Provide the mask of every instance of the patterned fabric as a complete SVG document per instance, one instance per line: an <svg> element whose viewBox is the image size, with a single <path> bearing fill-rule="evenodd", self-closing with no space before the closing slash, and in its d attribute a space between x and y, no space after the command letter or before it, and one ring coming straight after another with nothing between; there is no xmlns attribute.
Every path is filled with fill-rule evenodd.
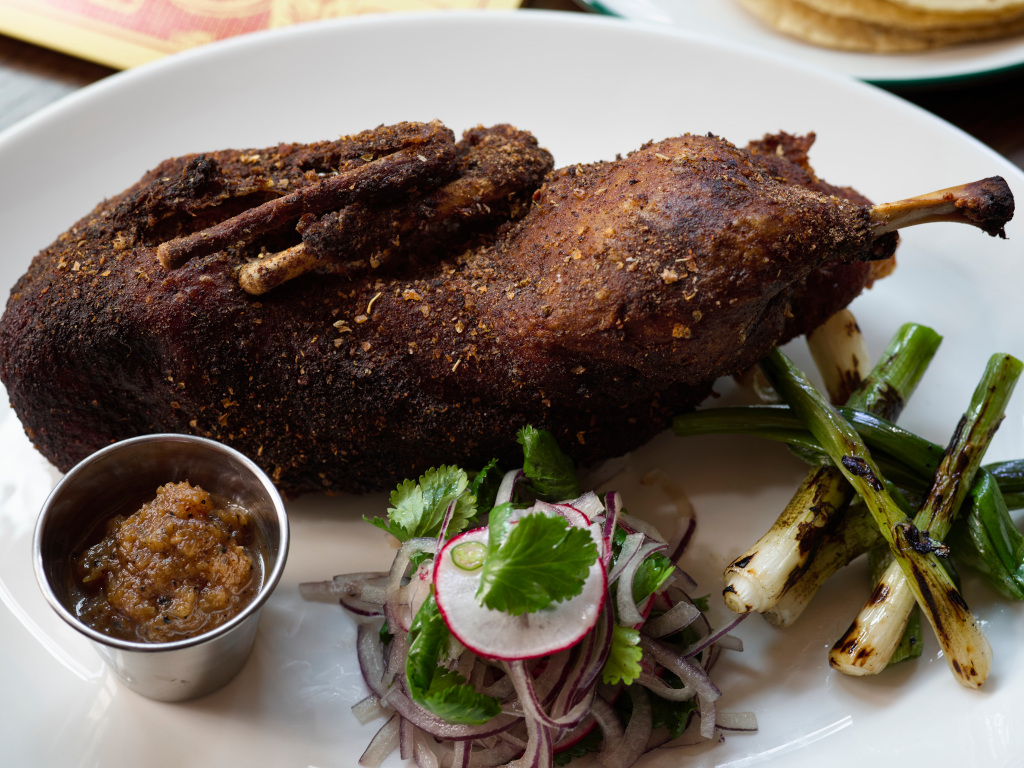
<svg viewBox="0 0 1024 768"><path fill-rule="evenodd" d="M128 68L177 51L225 38L265 29L326 18L382 12L483 9L512 9L519 6L521 0L0 0L0 32L116 68Z"/></svg>

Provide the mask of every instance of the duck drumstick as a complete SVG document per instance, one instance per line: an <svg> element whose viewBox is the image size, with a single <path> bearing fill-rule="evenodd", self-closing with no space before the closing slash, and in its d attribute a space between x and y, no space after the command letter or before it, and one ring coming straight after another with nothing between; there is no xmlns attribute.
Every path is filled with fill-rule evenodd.
<svg viewBox="0 0 1024 768"><path fill-rule="evenodd" d="M939 222L951 222L971 224L980 228L990 235L1005 237L1004 225L1014 213L1014 199L1003 177L995 176L973 182L894 202L873 206L870 217L876 236L917 224Z"/></svg>

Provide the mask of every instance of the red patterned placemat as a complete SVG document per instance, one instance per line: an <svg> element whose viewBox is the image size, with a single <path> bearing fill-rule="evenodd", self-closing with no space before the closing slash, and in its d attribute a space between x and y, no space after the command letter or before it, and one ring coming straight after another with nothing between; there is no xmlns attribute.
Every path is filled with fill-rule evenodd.
<svg viewBox="0 0 1024 768"><path fill-rule="evenodd" d="M511 9L519 6L521 0L0 0L0 32L116 68L128 68L176 51L248 32L324 18L371 13L411 11L473 9Z"/></svg>

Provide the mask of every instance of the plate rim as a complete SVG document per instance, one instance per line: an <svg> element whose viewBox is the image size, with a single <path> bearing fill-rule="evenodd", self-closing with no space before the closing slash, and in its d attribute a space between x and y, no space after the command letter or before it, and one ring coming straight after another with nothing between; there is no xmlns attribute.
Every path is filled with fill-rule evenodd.
<svg viewBox="0 0 1024 768"><path fill-rule="evenodd" d="M989 65L978 68L948 68L948 72L939 67L934 74L919 75L915 77L874 75L825 66L825 68L856 78L867 83L888 88L907 88L965 84L980 81L993 80L1024 69L1024 39L1022 39L1017 60L1006 63ZM576 4L597 14L628 20L633 18L607 5L606 0L573 0ZM859 53L849 51L837 52L852 55ZM802 58L795 52L789 56L798 59ZM830 49L820 47L821 51L828 52ZM863 53L865 57L874 54Z"/></svg>
<svg viewBox="0 0 1024 768"><path fill-rule="evenodd" d="M962 143L965 138L978 150L986 150L997 160L1006 166L1014 168L1015 173L1019 171L1000 155L955 127L938 118L924 110L876 88L864 84L832 73L814 70L799 62L768 52L755 52L744 49L745 54L757 59L772 59L780 63L785 62L785 66L797 69L821 83L830 82L843 83L844 87L855 88L859 93L870 94L870 98L884 98L888 104L896 105L898 103L903 106L898 109L909 109L920 116L926 116L942 124L947 131L952 128L958 143ZM656 32L661 36L691 40L695 39L693 35L681 33L677 31L666 30L656 26L648 25L639 25L642 27ZM543 11L538 13L550 14L554 13L566 23L578 24L587 23L616 24L620 22L606 21L595 18L587 21L587 17L581 14L579 20L565 21L564 17L572 15ZM702 43L726 50L740 48L741 46L728 46L719 41L702 41ZM5 140L9 134L0 134L0 153L7 151L8 146ZM142 77L142 75L133 75L134 72L139 72L142 68L125 73L125 76ZM632 29L638 27L638 22L621 22L630 25ZM172 65L155 62L151 67ZM207 55L199 52L192 54L187 53L181 55ZM226 44L217 49L222 50L230 46ZM121 86L108 85L109 89ZM33 122L29 125L34 128L37 124ZM522 10L512 13L523 14ZM344 24L353 24L352 20ZM116 81L120 83L125 77ZM330 26L339 22L331 22ZM1024 182L1024 175L1020 178ZM0 426L4 421L0 419ZM82 89L78 94L87 89ZM56 103L53 110L57 109ZM241 43L233 43L234 44L241 45ZM73 98L75 94L68 98Z"/></svg>

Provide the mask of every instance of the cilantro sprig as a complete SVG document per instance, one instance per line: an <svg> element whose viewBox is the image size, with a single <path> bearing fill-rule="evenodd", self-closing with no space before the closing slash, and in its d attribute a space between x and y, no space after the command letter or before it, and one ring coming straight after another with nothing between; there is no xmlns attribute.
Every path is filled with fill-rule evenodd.
<svg viewBox="0 0 1024 768"><path fill-rule="evenodd" d="M475 495L466 492L470 482L465 471L458 467L444 466L428 469L417 481L405 480L392 492L389 499L391 506L387 512L387 519L363 517L368 522L393 535L402 542L415 537L437 537L449 505L455 501L454 512L446 533L448 538L462 531L477 514L477 501Z"/></svg>
<svg viewBox="0 0 1024 768"><path fill-rule="evenodd" d="M501 712L499 700L481 693L467 683L463 676L439 665L449 639L450 633L438 609L435 598L431 595L423 603L413 620L408 635L409 649L406 661L406 677L411 698L427 710L450 723L477 725L483 724Z"/></svg>
<svg viewBox="0 0 1024 768"><path fill-rule="evenodd" d="M552 603L569 599L581 593L589 572L598 557L597 547L588 530L571 526L564 518L536 512L527 514L510 524L507 519L509 512L501 511L496 521L493 511L487 554L483 564L477 598L486 607L516 615L542 610Z"/></svg>
<svg viewBox="0 0 1024 768"><path fill-rule="evenodd" d="M602 679L604 683L612 685L620 682L630 686L643 672L640 663L642 656L642 651L639 646L640 634L638 630L616 624L613 629L612 640L609 656L602 670Z"/></svg>
<svg viewBox="0 0 1024 768"><path fill-rule="evenodd" d="M522 445L524 453L523 471L527 478L527 489L538 498L547 501L563 501L577 498L581 493L581 488L574 463L559 447L555 438L550 432L525 425L518 433L517 440Z"/></svg>

